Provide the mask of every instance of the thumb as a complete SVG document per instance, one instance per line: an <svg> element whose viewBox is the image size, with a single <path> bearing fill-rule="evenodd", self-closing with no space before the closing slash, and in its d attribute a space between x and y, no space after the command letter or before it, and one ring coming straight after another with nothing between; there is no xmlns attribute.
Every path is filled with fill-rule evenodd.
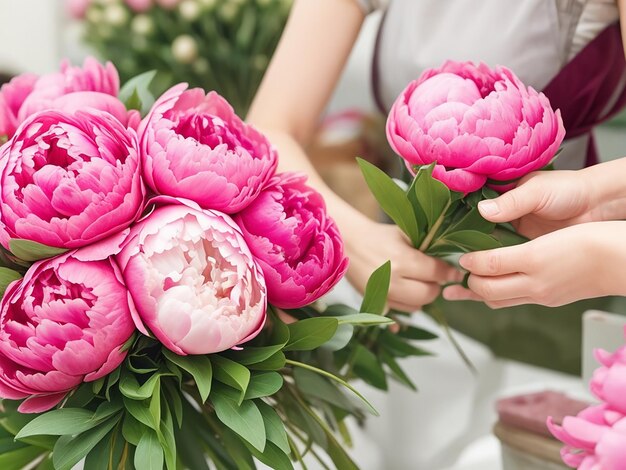
<svg viewBox="0 0 626 470"><path fill-rule="evenodd" d="M510 222L535 211L539 203L539 192L531 190L530 185L521 185L494 199L486 200L479 202L478 208L482 216L486 219L493 222Z"/></svg>

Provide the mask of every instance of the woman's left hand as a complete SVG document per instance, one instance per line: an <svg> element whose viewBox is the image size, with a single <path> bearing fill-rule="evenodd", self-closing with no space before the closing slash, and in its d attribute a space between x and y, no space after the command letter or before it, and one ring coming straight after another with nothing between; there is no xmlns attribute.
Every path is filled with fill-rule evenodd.
<svg viewBox="0 0 626 470"><path fill-rule="evenodd" d="M469 290L457 285L447 287L443 293L445 299L452 300L477 300L486 302L491 308L500 308L524 304L538 304L554 307L564 305L578 300L609 295L626 295L626 221L611 221L580 224L552 232L520 245L466 254L461 257L460 265L471 273L468 282Z"/></svg>

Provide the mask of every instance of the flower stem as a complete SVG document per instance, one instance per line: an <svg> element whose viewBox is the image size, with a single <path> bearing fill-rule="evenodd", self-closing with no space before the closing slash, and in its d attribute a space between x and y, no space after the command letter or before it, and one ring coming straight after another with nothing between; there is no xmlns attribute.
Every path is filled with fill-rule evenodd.
<svg viewBox="0 0 626 470"><path fill-rule="evenodd" d="M432 242L434 237L441 226L445 218L447 210L450 208L452 201L449 199L444 209L429 231L421 244L418 249L422 252L426 252Z"/></svg>
<svg viewBox="0 0 626 470"><path fill-rule="evenodd" d="M348 389L354 393L364 403L375 416L378 416L378 413L368 400L357 390L346 381L328 372L310 365L293 360L287 359L285 363L295 367L299 367L316 373L320 375L324 376L340 384Z"/></svg>

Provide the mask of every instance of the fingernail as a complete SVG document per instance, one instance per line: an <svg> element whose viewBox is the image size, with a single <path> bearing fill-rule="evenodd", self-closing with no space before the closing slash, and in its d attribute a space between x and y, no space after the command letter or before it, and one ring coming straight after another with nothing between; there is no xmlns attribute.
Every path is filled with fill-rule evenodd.
<svg viewBox="0 0 626 470"><path fill-rule="evenodd" d="M447 300L451 301L458 300L462 300L466 299L466 295L465 297L462 292L461 292L456 289L444 289L442 293L444 299Z"/></svg>
<svg viewBox="0 0 626 470"><path fill-rule="evenodd" d="M468 254L464 254L466 255L461 256L459 260L459 263L461 267L467 270L471 267L471 264L472 256Z"/></svg>
<svg viewBox="0 0 626 470"><path fill-rule="evenodd" d="M491 200L485 200L479 202L478 207L481 214L488 217L497 215L500 211L498 205L495 201Z"/></svg>

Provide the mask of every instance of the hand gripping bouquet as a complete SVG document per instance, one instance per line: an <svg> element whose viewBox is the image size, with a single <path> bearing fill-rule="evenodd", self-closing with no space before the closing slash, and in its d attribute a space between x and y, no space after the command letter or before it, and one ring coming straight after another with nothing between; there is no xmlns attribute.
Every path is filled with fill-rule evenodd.
<svg viewBox="0 0 626 470"><path fill-rule="evenodd" d="M493 248L521 240L510 225L490 223L481 217L477 209L478 201L494 197L512 187L518 179L533 171L547 167L555 157L565 134L560 112L552 109L546 96L523 84L509 69L502 67L490 68L484 64L448 61L440 68L427 70L416 80L410 83L396 100L388 116L386 130L390 146L404 161L412 177L409 188L403 189L378 169L364 161L359 161L367 182L383 209L407 235L415 247L431 256L444 257L460 253Z"/></svg>
<svg viewBox="0 0 626 470"><path fill-rule="evenodd" d="M88 59L81 68L64 64L59 72L44 76L20 76L0 89L0 131L6 141L0 151L0 469L70 469L82 460L86 469L254 469L259 461L274 468L291 469L295 462L313 458L342 469L357 468L347 452L346 418L362 419L374 409L348 381L356 377L384 390L390 377L413 386L396 359L426 353L409 341L433 337L429 333L403 324L390 331L391 320L383 315L390 274L387 264L374 273L360 310L317 302L341 279L347 268L341 237L322 200L301 175L276 172L278 154L263 135L241 120L221 95L177 85L150 104L147 89L150 75L139 76L120 89L116 68ZM136 108L148 110L143 119Z"/></svg>

